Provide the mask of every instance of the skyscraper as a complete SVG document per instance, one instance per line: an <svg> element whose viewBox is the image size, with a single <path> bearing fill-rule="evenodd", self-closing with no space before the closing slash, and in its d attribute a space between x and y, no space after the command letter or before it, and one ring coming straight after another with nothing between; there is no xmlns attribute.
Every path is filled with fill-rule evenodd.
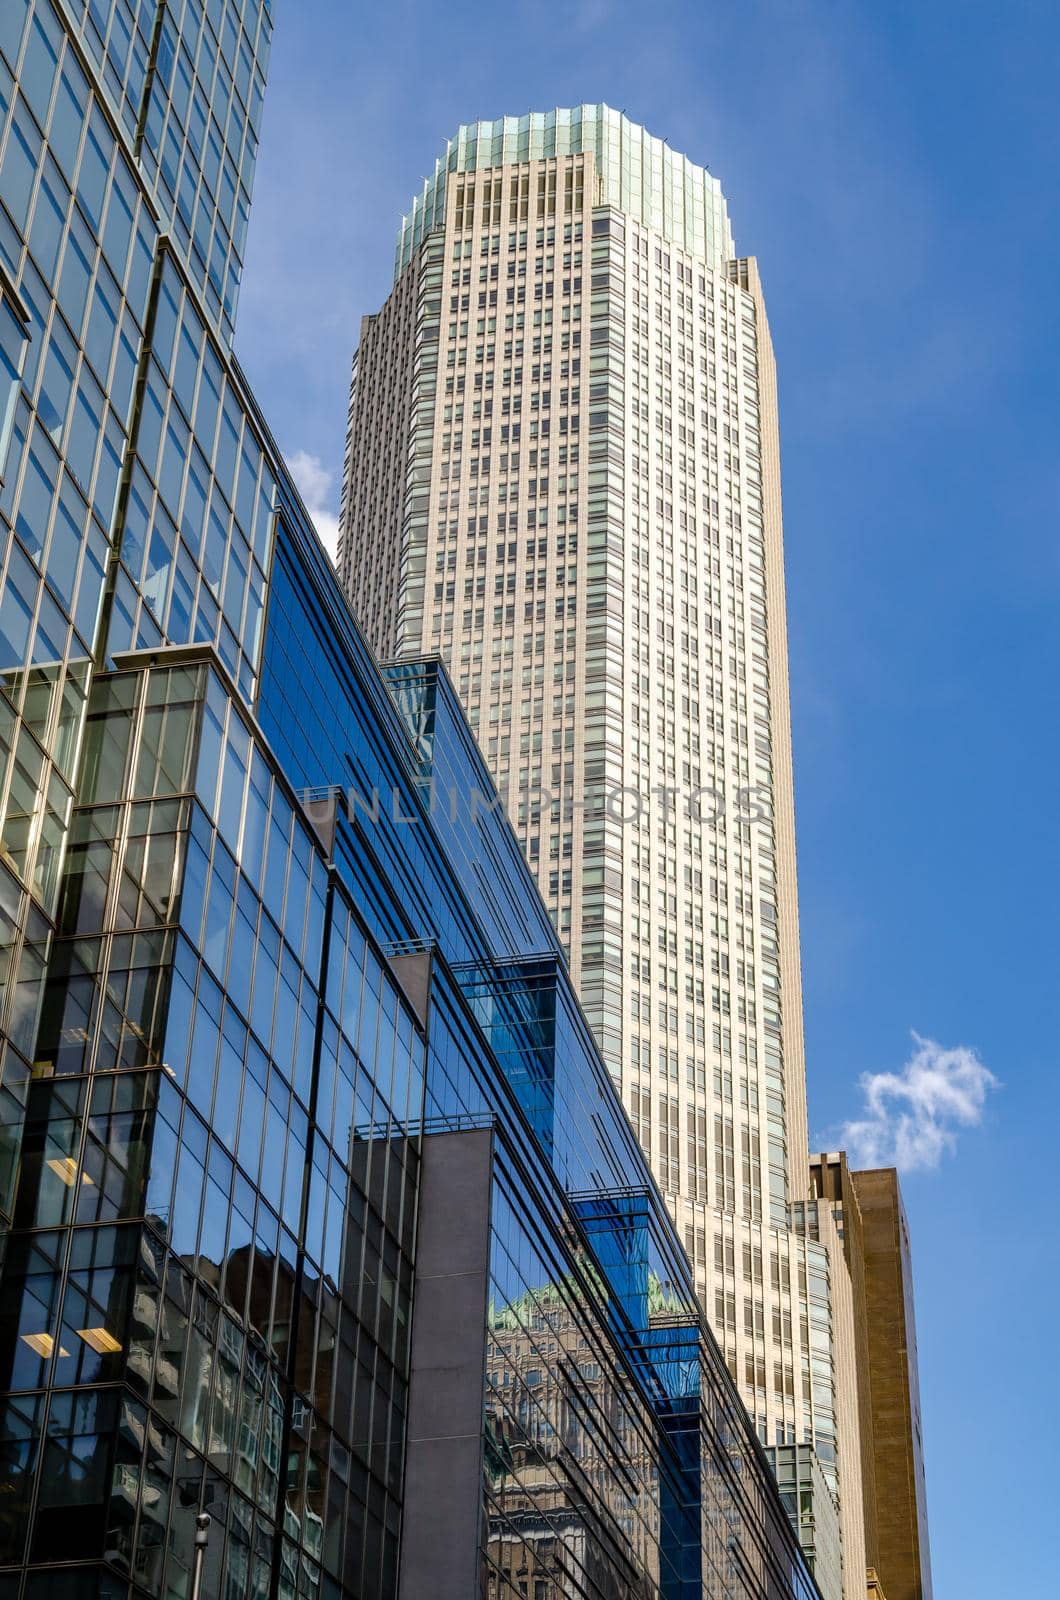
<svg viewBox="0 0 1060 1600"><path fill-rule="evenodd" d="M607 105L585 106L461 126L401 224L392 293L378 314L364 319L352 375L339 570L369 639L384 658L435 650L447 661L563 941L587 1016L691 1258L699 1291L761 1437L770 1447L812 1448L820 1481L838 1500L846 1597L865 1593L865 1536L859 1411L853 1353L835 1343L850 1314L849 1272L831 1211L812 1199L807 1136L776 380L758 265L737 256L718 180Z"/></svg>
<svg viewBox="0 0 1060 1600"><path fill-rule="evenodd" d="M229 344L271 25L269 0L5 0L0 10L0 1500L0 1596L8 1600L137 1600L190 1593L197 1516L211 1516L204 1593L235 1600L463 1600L478 1591L500 1600L581 1595L600 1600L814 1600L816 1591L729 1373L696 1304L688 1263L576 999L561 948L446 677L436 659L379 670L356 625Z"/></svg>

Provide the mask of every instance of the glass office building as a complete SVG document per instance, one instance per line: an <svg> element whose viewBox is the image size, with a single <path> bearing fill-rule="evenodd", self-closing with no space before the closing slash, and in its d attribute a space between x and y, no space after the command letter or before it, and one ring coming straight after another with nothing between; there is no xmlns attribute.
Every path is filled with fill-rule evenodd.
<svg viewBox="0 0 1060 1600"><path fill-rule="evenodd" d="M191 1595L196 1514L211 1514L203 1593L231 1600L469 1596L813 1600L815 1588L742 1405L702 1317L688 1265L575 996L548 916L440 662L427 658L381 673L359 632L230 349L272 18L269 0L6 0L0 13L0 969L0 1600Z"/></svg>

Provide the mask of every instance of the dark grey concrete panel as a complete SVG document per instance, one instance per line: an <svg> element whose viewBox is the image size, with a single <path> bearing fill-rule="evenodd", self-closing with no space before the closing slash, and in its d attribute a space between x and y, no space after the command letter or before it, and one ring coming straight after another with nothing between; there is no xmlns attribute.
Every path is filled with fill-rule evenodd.
<svg viewBox="0 0 1060 1600"><path fill-rule="evenodd" d="M483 1509L483 1424L485 1397L485 1352L492 1173L492 1133L489 1129L428 1136L424 1141L419 1193L419 1218L412 1316L411 1368L399 1595L404 1600L473 1600L478 1588Z"/></svg>
<svg viewBox="0 0 1060 1600"><path fill-rule="evenodd" d="M389 964L408 1002L422 1027L426 1029L429 1006L431 979L432 957L429 952L391 956Z"/></svg>

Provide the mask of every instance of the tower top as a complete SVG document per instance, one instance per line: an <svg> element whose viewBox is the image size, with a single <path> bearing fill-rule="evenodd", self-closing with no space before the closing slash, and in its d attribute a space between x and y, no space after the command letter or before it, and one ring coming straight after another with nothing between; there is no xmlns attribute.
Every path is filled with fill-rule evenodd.
<svg viewBox="0 0 1060 1600"><path fill-rule="evenodd" d="M688 252L716 267L735 254L726 203L718 179L620 112L602 103L463 124L447 145L402 222L396 256L396 275L402 271L425 236L443 224L447 178L454 174L592 152L602 184L603 202L619 209Z"/></svg>

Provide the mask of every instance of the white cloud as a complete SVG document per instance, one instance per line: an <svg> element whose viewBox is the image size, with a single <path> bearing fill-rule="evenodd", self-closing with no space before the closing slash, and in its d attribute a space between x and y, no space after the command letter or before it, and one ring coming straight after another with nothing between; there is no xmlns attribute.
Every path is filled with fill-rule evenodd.
<svg viewBox="0 0 1060 1600"><path fill-rule="evenodd" d="M936 1167L943 1153L955 1146L958 1130L981 1123L988 1092L998 1086L998 1080L986 1067L974 1049L963 1046L948 1049L913 1032L914 1052L899 1072L865 1073L860 1080L865 1098L865 1116L844 1124L840 1140L855 1167L895 1166L904 1171Z"/></svg>
<svg viewBox="0 0 1060 1600"><path fill-rule="evenodd" d="M333 562L337 555L339 530L339 520L333 509L333 494L334 474L326 468L319 457L301 449L288 458L288 467L324 546Z"/></svg>

